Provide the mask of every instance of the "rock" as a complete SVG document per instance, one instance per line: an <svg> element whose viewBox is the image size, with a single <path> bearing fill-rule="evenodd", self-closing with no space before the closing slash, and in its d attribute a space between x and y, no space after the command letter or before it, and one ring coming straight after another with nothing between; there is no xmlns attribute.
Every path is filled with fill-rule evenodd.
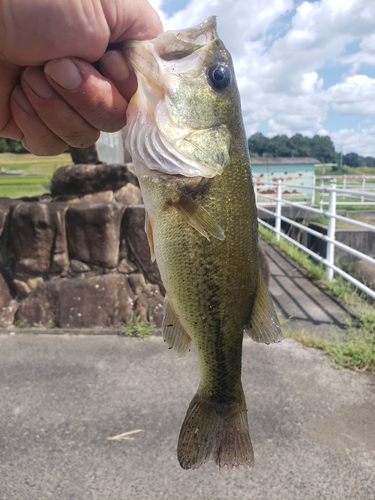
<svg viewBox="0 0 375 500"><path fill-rule="evenodd" d="M70 151L72 159L75 164L81 164L81 163L85 164L89 163L92 164L96 164L101 163L99 159L96 144L94 144L86 148L70 147Z"/></svg>
<svg viewBox="0 0 375 500"><path fill-rule="evenodd" d="M69 266L69 259L67 242L66 231L66 220L65 218L68 207L66 204L60 203L62 204L50 205L50 212L53 212L56 205L55 216L57 222L54 242L51 253L52 257L47 274L60 274L58 273L66 274Z"/></svg>
<svg viewBox="0 0 375 500"><path fill-rule="evenodd" d="M96 265L92 265L91 268L92 273L99 275L103 274L107 274L114 273L117 271L117 268L113 267L107 267Z"/></svg>
<svg viewBox="0 0 375 500"><path fill-rule="evenodd" d="M56 196L52 199L52 203L61 202L63 202L69 204L74 204L79 203L81 202L81 198L77 195L71 194L67 194L69 195L60 195Z"/></svg>
<svg viewBox="0 0 375 500"><path fill-rule="evenodd" d="M147 321L148 319L148 302L145 296L141 294L141 295L136 298L134 305L134 315L140 319L142 321Z"/></svg>
<svg viewBox="0 0 375 500"><path fill-rule="evenodd" d="M77 274L82 273L86 273L90 271L91 269L87 264L78 260L74 259L70 260L70 265L69 270L71 273L75 273Z"/></svg>
<svg viewBox="0 0 375 500"><path fill-rule="evenodd" d="M162 297L159 286L158 285L147 283L144 287L143 292L147 298L160 297Z"/></svg>
<svg viewBox="0 0 375 500"><path fill-rule="evenodd" d="M16 292L17 297L21 299L22 299L26 297L31 293L31 289L29 285L25 282L20 280L14 279L13 281L13 285Z"/></svg>
<svg viewBox="0 0 375 500"><path fill-rule="evenodd" d="M111 268L115 267L119 261L120 228L122 215L124 211L124 207L120 204L116 203L83 203L70 206L66 214L66 227L69 250L76 259L84 262L100 266Z"/></svg>
<svg viewBox="0 0 375 500"><path fill-rule="evenodd" d="M117 327L127 322L130 317L133 306L134 295L129 284L126 276L118 274L106 274L108 275L95 276L84 279L71 279L61 280L59 300L60 310L58 325L63 328L96 327L107 327L112 326Z"/></svg>
<svg viewBox="0 0 375 500"><path fill-rule="evenodd" d="M4 228L8 214L12 206L16 204L18 201L13 199L7 198L0 198L0 236Z"/></svg>
<svg viewBox="0 0 375 500"><path fill-rule="evenodd" d="M144 277L142 274L136 273L138 274L131 274L129 277L129 282L135 294L137 295L141 294L144 289L146 285Z"/></svg>
<svg viewBox="0 0 375 500"><path fill-rule="evenodd" d="M18 302L16 300L12 299L11 301L7 303L7 305L2 308L0 308L0 327L8 327L12 325L13 325L15 319L15 315L19 306Z"/></svg>
<svg viewBox="0 0 375 500"><path fill-rule="evenodd" d="M15 319L19 322L23 322L28 326L32 326L36 323L47 326L52 323L58 326L59 316L59 298L60 284L63 280L63 279L56 281L48 281L41 284L30 293L20 304L15 316Z"/></svg>
<svg viewBox="0 0 375 500"><path fill-rule="evenodd" d="M27 281L28 286L32 289L36 289L39 286L44 283L44 281L42 277L39 277L35 278L29 278Z"/></svg>
<svg viewBox="0 0 375 500"><path fill-rule="evenodd" d="M126 274L130 274L135 273L138 271L138 267L132 262L128 260L125 258L123 258L119 263L117 267L118 272Z"/></svg>
<svg viewBox="0 0 375 500"><path fill-rule="evenodd" d="M72 194L82 194L91 193L108 190L116 191L130 182L137 184L138 182L135 176L128 169L125 165L101 164L77 164L75 165L70 165L59 168L55 173L52 179L50 188L53 196Z"/></svg>
<svg viewBox="0 0 375 500"><path fill-rule="evenodd" d="M10 258L9 253L9 215L11 208L19 201L14 199L4 198L0 198L0 270L5 268L8 264L9 258Z"/></svg>
<svg viewBox="0 0 375 500"><path fill-rule="evenodd" d="M112 203L114 199L114 195L113 191L109 190L105 191L101 191L101 192L84 195L80 200L82 202L106 203Z"/></svg>
<svg viewBox="0 0 375 500"><path fill-rule="evenodd" d="M49 203L52 201L52 197L51 195L46 193L46 194L29 197L25 196L26 197L21 197L18 201L28 202L29 203L34 202L38 202Z"/></svg>
<svg viewBox="0 0 375 500"><path fill-rule="evenodd" d="M68 205L58 203L20 202L13 207L10 214L9 237L9 245L11 256L11 266L15 276L38 276L50 273L58 273L67 269L69 261L65 230L65 213Z"/></svg>
<svg viewBox="0 0 375 500"><path fill-rule="evenodd" d="M154 325L158 328L161 328L162 324L163 317L165 305L164 304L164 299L161 295L158 297L153 297L148 300L148 320Z"/></svg>
<svg viewBox="0 0 375 500"><path fill-rule="evenodd" d="M136 205L141 204L142 200L141 190L136 186L134 184L128 183L119 190L114 193L114 196L117 202L121 203L126 206L132 205Z"/></svg>
<svg viewBox="0 0 375 500"><path fill-rule="evenodd" d="M6 307L8 304L13 298L12 294L7 282L4 277L0 272L0 309Z"/></svg>
<svg viewBox="0 0 375 500"><path fill-rule="evenodd" d="M45 282L31 293L27 298L22 301L16 315L17 321L22 321L31 326L37 323L47 326L52 323L61 328L117 327L127 322L131 315L134 296L126 276L118 274L103 275L84 278L66 278L55 281Z"/></svg>
<svg viewBox="0 0 375 500"><path fill-rule="evenodd" d="M165 305L164 302L164 298L161 293L158 285L147 283L143 290L143 294L146 298L148 303L148 320L159 329L160 327L161 329Z"/></svg>
<svg viewBox="0 0 375 500"><path fill-rule="evenodd" d="M126 208L123 220L123 234L131 253L131 260L136 261L149 281L159 286L164 294L164 289L158 268L156 262L152 262L146 234L144 229L145 225L145 209L143 205L134 205Z"/></svg>

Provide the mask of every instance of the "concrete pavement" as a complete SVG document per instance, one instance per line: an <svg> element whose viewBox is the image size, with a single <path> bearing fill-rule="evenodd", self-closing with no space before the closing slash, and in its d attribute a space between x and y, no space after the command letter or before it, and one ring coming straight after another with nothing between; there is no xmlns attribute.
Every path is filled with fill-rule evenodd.
<svg viewBox="0 0 375 500"><path fill-rule="evenodd" d="M0 402L0 498L9 500L76 499L118 500L193 499L220 500L235 499L248 500L311 499L350 500L375 498L375 466L374 397L375 379L373 375L333 369L329 359L322 352L303 348L295 341L288 339L275 346L257 345L248 338L244 343L243 382L248 406L250 431L255 451L256 467L250 470L219 471L213 463L206 464L196 471L181 470L176 455L178 434L185 412L199 381L197 360L194 351L180 359L165 346L159 336L143 340L115 336L19 335L0 335ZM108 437L139 429L143 431L133 435L134 440L108 441Z"/></svg>
<svg viewBox="0 0 375 500"><path fill-rule="evenodd" d="M180 359L157 336L143 340L112 335L49 334L11 333L3 330L0 336L0 500L86 499L101 500L154 500L160 498L171 500L281 500L358 500L374 500L375 493L375 375L334 369L329 357L320 351L305 348L290 338L277 345L264 346L245 338L243 360L243 383L247 401L250 432L255 452L255 469L219 470L212 462L195 471L183 471L177 462L176 449L179 432L187 407L200 381L195 351ZM271 290L277 307L287 317L292 317L287 326L328 334L345 332L346 310L319 289L311 292L303 272L271 248L265 248L271 259ZM108 441L108 437L139 429L133 440ZM294 285L300 292L291 292Z"/></svg>

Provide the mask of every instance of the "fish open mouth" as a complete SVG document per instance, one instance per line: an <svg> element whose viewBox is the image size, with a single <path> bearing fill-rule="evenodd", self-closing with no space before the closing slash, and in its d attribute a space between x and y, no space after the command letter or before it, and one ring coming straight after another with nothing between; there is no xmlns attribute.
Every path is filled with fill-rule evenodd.
<svg viewBox="0 0 375 500"><path fill-rule="evenodd" d="M138 80L138 89L131 101L127 113L126 146L141 170L152 175L166 174L171 175L182 175L186 177L213 177L221 173L229 158L230 134L225 124L212 112L200 113L212 100L213 91L207 80L208 62L214 52L220 53L215 44L221 43L217 34L215 17L211 17L196 27L183 30L168 31L149 41L127 41L124 46L125 57L134 70ZM195 96L199 96L202 102L195 112L190 112Z"/></svg>

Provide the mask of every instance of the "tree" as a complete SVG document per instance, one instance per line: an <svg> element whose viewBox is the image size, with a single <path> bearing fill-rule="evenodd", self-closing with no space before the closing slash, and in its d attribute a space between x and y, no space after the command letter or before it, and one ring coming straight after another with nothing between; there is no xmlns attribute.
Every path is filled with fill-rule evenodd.
<svg viewBox="0 0 375 500"><path fill-rule="evenodd" d="M28 151L23 147L21 142L12 139L0 137L0 153L6 152L17 153L28 153Z"/></svg>
<svg viewBox="0 0 375 500"><path fill-rule="evenodd" d="M291 137L290 141L289 139L289 144L294 156L299 157L310 157L311 155L311 148L310 143L311 139L302 135L302 134L298 133Z"/></svg>
<svg viewBox="0 0 375 500"><path fill-rule="evenodd" d="M311 155L316 158L323 163L338 163L338 155L335 151L333 142L329 136L323 136L315 135L311 140L311 149L312 151Z"/></svg>
<svg viewBox="0 0 375 500"><path fill-rule="evenodd" d="M269 144L269 139L266 137L261 133L256 133L249 138L248 142L248 146L250 153L255 153L261 156L266 152Z"/></svg>
<svg viewBox="0 0 375 500"><path fill-rule="evenodd" d="M338 156L335 151L333 142L329 136L323 136L315 135L312 139L301 134L296 134L290 138L285 135L278 135L270 139L264 136L260 133L256 133L248 139L250 153L255 153L261 156L265 154L271 157L312 157L324 163L334 163L338 162Z"/></svg>
<svg viewBox="0 0 375 500"><path fill-rule="evenodd" d="M285 157L289 157L293 156L293 152L292 148L290 144L290 139L285 135L278 135L271 139L270 140L270 149L274 151L275 155L276 156Z"/></svg>
<svg viewBox="0 0 375 500"><path fill-rule="evenodd" d="M375 167L375 158L368 156L367 156L364 158L366 166L371 167Z"/></svg>
<svg viewBox="0 0 375 500"><path fill-rule="evenodd" d="M360 167L361 165L361 159L359 155L356 153L352 152L343 156L343 164L344 164L351 167Z"/></svg>

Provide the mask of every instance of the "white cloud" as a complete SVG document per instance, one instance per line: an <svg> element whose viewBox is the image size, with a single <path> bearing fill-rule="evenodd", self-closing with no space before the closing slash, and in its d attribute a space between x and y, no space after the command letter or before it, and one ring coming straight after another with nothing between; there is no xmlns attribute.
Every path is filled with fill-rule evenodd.
<svg viewBox="0 0 375 500"><path fill-rule="evenodd" d="M343 155L351 152L355 152L363 156L374 156L375 130L375 125L369 128L362 128L357 131L353 129L343 129L337 132L329 134L336 145L336 151L343 151Z"/></svg>
<svg viewBox="0 0 375 500"><path fill-rule="evenodd" d="M361 43L360 46L362 50L366 53L375 54L375 33L365 38L364 38Z"/></svg>
<svg viewBox="0 0 375 500"><path fill-rule="evenodd" d="M249 135L262 128L270 136L282 133L291 135L299 132L306 135L327 134L331 136L338 151L343 140L349 145L349 135L347 129L337 131L339 126L325 123L331 109L341 115L354 117L375 112L375 80L367 75L363 64L375 67L375 0L317 0L313 2L297 0L266 0L256 2L244 0L191 0L184 9L168 19L162 12L165 29L177 29L195 25L211 15L218 15L218 29L220 36L233 56L243 107L244 122ZM350 142L352 149L360 154L365 153L375 157L375 143L372 128L362 128L353 135L357 143ZM336 68L336 80L327 80L326 85L318 73L326 67ZM151 0L152 5L159 10L163 0Z"/></svg>
<svg viewBox="0 0 375 500"><path fill-rule="evenodd" d="M375 114L375 79L369 77L365 75L356 75L346 78L344 82L331 87L327 93L328 100L331 102L333 110L343 114Z"/></svg>

